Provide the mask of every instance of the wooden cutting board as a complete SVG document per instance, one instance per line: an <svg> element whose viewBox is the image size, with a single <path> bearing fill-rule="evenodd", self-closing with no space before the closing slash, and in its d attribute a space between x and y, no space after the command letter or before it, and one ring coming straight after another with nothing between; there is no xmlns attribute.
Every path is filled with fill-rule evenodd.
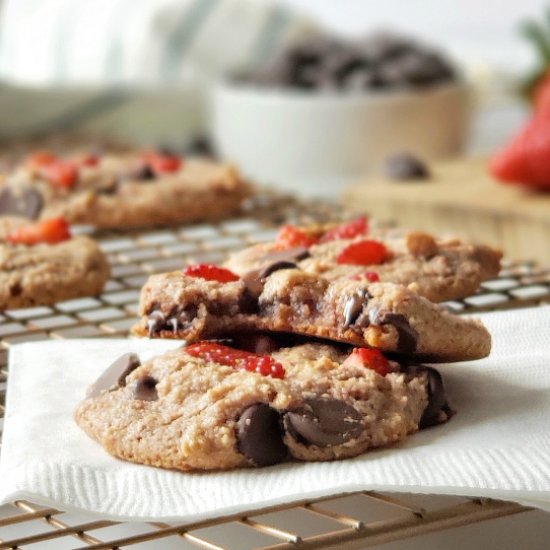
<svg viewBox="0 0 550 550"><path fill-rule="evenodd" d="M461 236L470 240L490 244L502 249L507 257L520 260L524 259L550 263L550 193L535 192L516 186L500 184L488 175L486 159L467 159L459 161L431 166L432 177L428 180L400 182L385 180L372 180L354 185L346 190L343 197L344 206L356 212L366 213L378 219L396 222L400 225L418 229Z"/></svg>

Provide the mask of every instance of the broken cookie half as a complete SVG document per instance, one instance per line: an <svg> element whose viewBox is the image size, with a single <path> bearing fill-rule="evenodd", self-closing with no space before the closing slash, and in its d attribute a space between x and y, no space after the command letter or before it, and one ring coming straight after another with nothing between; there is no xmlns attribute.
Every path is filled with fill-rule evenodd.
<svg viewBox="0 0 550 550"><path fill-rule="evenodd" d="M151 276L142 290L140 304L141 320L134 329L135 334L157 338L179 338L191 342L206 339L224 337L238 332L257 331L291 333L345 343L356 346L374 348L408 357L437 362L469 360L485 357L490 353L491 341L489 333L479 321L453 315L405 286L390 283L372 282L364 278L344 277L332 279L304 270L288 260L279 260L271 264L239 276L225 268L204 265L192 266L183 272L172 272Z"/></svg>

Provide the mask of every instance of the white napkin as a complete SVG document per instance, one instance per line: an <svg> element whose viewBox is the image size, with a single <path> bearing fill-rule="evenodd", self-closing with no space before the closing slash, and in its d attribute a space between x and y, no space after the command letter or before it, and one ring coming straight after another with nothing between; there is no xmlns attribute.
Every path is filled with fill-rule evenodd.
<svg viewBox="0 0 550 550"><path fill-rule="evenodd" d="M152 519L193 521L300 499L365 489L494 497L522 502L550 510L550 306L502 313L487 314L482 317L495 338L492 357L476 362L441 366L451 403L459 412L449 423L418 433L401 445L368 453L355 459L328 463L289 463L262 469L247 469L217 473L181 473L132 464L112 458L78 428L71 416L89 384L118 356L132 350L144 358L178 345L174 342L123 340L92 340L56 341L18 345L11 349L6 415L0 467L0 497L4 502L22 498L68 509L83 509L113 518Z"/></svg>

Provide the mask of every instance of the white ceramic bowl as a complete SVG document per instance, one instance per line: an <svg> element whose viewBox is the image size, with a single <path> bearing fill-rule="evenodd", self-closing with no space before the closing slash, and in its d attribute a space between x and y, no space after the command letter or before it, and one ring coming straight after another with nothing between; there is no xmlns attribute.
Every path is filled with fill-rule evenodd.
<svg viewBox="0 0 550 550"><path fill-rule="evenodd" d="M470 120L470 97L468 85L461 83L446 84L419 91L392 91L364 93L356 95L302 93L293 91L271 90L222 83L213 90L210 123L215 144L222 156L237 163L245 173L257 181L297 191L317 191L319 195L339 191L326 186L338 186L377 170L387 157L395 152L406 151L425 159L431 159L454 155L463 151Z"/></svg>

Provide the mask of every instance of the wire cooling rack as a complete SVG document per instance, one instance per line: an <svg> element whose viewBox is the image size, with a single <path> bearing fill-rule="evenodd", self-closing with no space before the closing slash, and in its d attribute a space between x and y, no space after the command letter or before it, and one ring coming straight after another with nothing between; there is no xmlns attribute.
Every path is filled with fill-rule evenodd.
<svg viewBox="0 0 550 550"><path fill-rule="evenodd" d="M361 492L316 500L309 500L191 524L154 522L118 523L83 514L43 507L30 502L20 501L0 507L0 548L96 548L184 549L239 550L266 549L360 548L522 512L528 509L516 504L485 499L371 492ZM59 303L54 306L7 311L0 315L0 437L2 430L7 378L7 353L10 346L19 342L52 338L125 337L136 319L139 290L149 274L180 268L187 263L222 261L230 251L255 243L272 239L280 222L303 223L346 217L336 206L321 202L301 202L295 199L274 194L264 194L250 203L243 216L217 225L208 224L130 232L104 232L95 234L112 263L112 277L102 295ZM511 308L550 302L550 271L533 263L508 263L498 279L485 283L479 293L462 301L446 302L447 307L459 313Z"/></svg>

